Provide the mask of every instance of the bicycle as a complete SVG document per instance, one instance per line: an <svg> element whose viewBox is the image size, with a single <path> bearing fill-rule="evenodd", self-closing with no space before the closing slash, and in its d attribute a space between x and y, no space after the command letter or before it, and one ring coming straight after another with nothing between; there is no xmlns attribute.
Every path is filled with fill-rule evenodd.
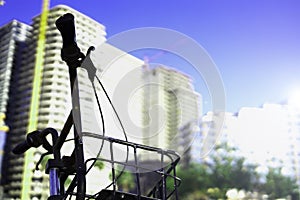
<svg viewBox="0 0 300 200"><path fill-rule="evenodd" d="M80 122L75 127L74 116L81 118L78 83L76 82L77 74L77 69L82 66L83 62L94 49L94 47L89 48L86 55L82 53L76 43L74 17L72 14L68 13L57 19L56 26L61 34L63 42L61 53L62 60L65 61L69 68L69 75L71 87L72 99L72 109L60 133L60 135L54 128L47 128L41 131L37 130L27 134L25 141L19 144L13 149L13 153L20 155L32 147L35 148L42 146L47 152L42 155L36 167L37 168L46 155L53 154L53 159L48 159L45 171L50 176L50 195L47 200L60 200L70 198L76 195L76 200L91 199L102 200L117 199L134 199L143 200L160 199L164 200L172 197L178 200L178 193L177 189L181 181L176 175L176 166L180 159L179 155L174 151L157 148L131 142L127 140L126 134L119 117L105 89L100 80L96 75L96 68L92 64L86 68L89 78L92 84L100 112L101 108L99 104L96 90L93 83L95 78L99 83L111 105L122 127L125 136L125 140L110 137L94 133L82 132ZM105 188L94 194L86 194L86 175L95 164L97 160L111 165L111 170L112 182ZM95 158L84 160L83 141L83 136L101 140L102 144L100 150ZM130 169L135 176L135 192L124 192L117 189L117 181L123 174L125 168ZM146 171L152 171L159 176L159 180L147 194L142 194L141 189L141 173ZM139 161L138 155L141 151L152 152L160 156L159 169L155 170L148 168ZM61 156L61 148L66 141L72 127L74 132L74 148L71 156ZM124 147L128 150L125 161L121 162L114 159L114 152L113 148L116 144ZM110 159L105 159L100 156L104 142L109 145ZM65 188L65 183L69 176L74 176L69 186ZM133 152L134 161L130 162L128 156L131 149ZM167 186L168 181L172 181L174 187L170 190ZM52 146L46 138L50 133L52 137ZM122 166L118 176L116 173L116 166ZM166 158L172 161L166 166ZM87 165L90 161L92 163L88 168Z"/></svg>

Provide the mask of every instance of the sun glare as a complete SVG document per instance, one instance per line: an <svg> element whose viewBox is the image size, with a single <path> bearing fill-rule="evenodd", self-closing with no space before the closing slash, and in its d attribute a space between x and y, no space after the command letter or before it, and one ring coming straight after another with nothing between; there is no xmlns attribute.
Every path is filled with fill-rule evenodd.
<svg viewBox="0 0 300 200"><path fill-rule="evenodd" d="M288 100L288 104L292 106L300 108L300 89L296 90L295 90L290 93Z"/></svg>

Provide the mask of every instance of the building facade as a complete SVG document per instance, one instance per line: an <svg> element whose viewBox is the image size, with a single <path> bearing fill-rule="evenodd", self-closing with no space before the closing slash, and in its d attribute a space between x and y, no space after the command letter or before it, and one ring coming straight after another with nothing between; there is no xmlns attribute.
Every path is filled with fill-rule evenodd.
<svg viewBox="0 0 300 200"><path fill-rule="evenodd" d="M8 99L10 90L10 86L12 74L12 71L16 68L20 68L22 59L23 49L24 51L25 42L28 38L30 34L31 27L30 26L15 20L14 20L9 23L5 25L0 28L0 58L0 112L5 113L7 109Z"/></svg>
<svg viewBox="0 0 300 200"><path fill-rule="evenodd" d="M201 111L200 103L201 99L200 94L194 91L191 78L188 76L176 70L161 66L157 66L150 69L146 67L143 76L145 85L144 89L143 122L143 130L144 144L161 148L170 149L180 152L180 154L184 154L190 146L191 141L193 137L191 136L193 128L190 128L190 124L198 121Z"/></svg>
<svg viewBox="0 0 300 200"><path fill-rule="evenodd" d="M22 113L19 106L17 104L13 105L12 104L10 97L17 93L20 85L16 81L17 77L16 76L16 72L23 69L22 61L23 61L25 50L27 45L27 41L30 36L31 27L23 23L14 20L9 23L5 25L0 28L0 37L1 49L0 53L1 55L0 68L1 72L0 85L1 90L0 105L1 112L4 116L7 115L6 124L10 127L9 120L11 116L9 112L11 107L16 112ZM3 160L1 170L1 185L5 185L7 182L7 170L11 163L11 159L9 162L7 159L10 152L12 148L6 145L2 151L3 156ZM13 134L8 136L3 132L1 132L1 141L3 146L6 138L10 138L18 140ZM18 163L22 162L22 158L13 157L14 161ZM15 182L12 185L12 192L14 192ZM18 177L18 174L13 174L14 177ZM23 100L26 102L26 99ZM4 191L5 193L5 186Z"/></svg>
<svg viewBox="0 0 300 200"><path fill-rule="evenodd" d="M0 169L2 169L2 163L4 151L4 144L6 143L4 143L6 139L6 135L9 129L6 125L4 119L5 121L5 115L4 113L0 113ZM1 184L0 185L0 199L3 199L3 188ZM0 183L1 181L2 175L0 172Z"/></svg>
<svg viewBox="0 0 300 200"><path fill-rule="evenodd" d="M272 104L268 103L259 108L242 108L239 112L238 118L239 130L248 136L247 140L243 139L239 136L240 147L253 162L265 167L280 167L283 174L296 179L299 186L300 186L300 175L299 171L300 163L300 128L299 124L300 120L299 116L300 112L299 108L295 107L290 104ZM247 148L252 150L251 152L247 152Z"/></svg>

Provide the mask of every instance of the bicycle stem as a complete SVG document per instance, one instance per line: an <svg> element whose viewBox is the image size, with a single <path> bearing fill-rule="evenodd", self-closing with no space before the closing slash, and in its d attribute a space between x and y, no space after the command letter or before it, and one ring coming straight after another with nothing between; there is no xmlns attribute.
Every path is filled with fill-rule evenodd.
<svg viewBox="0 0 300 200"><path fill-rule="evenodd" d="M71 13L67 13L56 20L56 26L60 32L63 40L63 46L61 51L61 55L62 59L66 62L69 68L69 76L71 89L72 101L72 112L74 128L74 138L76 165L77 192L76 196L76 200L84 200L86 191L86 180L85 176L86 172L86 169L84 161L83 144L82 139L80 134L82 130L81 129L81 118L79 100L79 93L77 77L77 69L81 64L85 57L77 45L76 40L74 17Z"/></svg>
<svg viewBox="0 0 300 200"><path fill-rule="evenodd" d="M79 103L79 94L78 83L76 80L77 75L77 71L76 68L69 67L70 82L71 86L72 100L72 104L73 110L72 108L74 127L74 139L75 151L76 163L77 173L76 171L77 177L77 191L76 200L82 200L85 198L86 188L86 176L85 178L86 171L86 167L84 161L83 144L81 136L78 132L79 130L81 133L81 121L80 123L81 117Z"/></svg>

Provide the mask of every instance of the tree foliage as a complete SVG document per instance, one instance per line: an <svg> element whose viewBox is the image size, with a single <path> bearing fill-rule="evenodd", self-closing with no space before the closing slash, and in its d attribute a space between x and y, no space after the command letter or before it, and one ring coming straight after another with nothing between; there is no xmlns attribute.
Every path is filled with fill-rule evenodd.
<svg viewBox="0 0 300 200"><path fill-rule="evenodd" d="M122 175L121 175L117 181L117 184L120 190L127 192L128 192L133 189L134 189L136 185L135 184L135 179L133 174L127 171L124 171Z"/></svg>
<svg viewBox="0 0 300 200"><path fill-rule="evenodd" d="M281 169L270 169L265 178L266 182L260 182L261 177L256 170L257 166L252 164L248 164L244 157L237 156L235 149L226 145L221 145L216 147L215 151L211 155L207 161L200 164L191 164L190 168L183 169L179 168L177 175L183 180L179 190L180 199L226 199L226 192L231 189L234 188L241 190L252 192L257 192L263 194L267 194L272 199L279 198L283 198L289 195L294 195L297 188L296 181L281 174Z"/></svg>
<svg viewBox="0 0 300 200"><path fill-rule="evenodd" d="M283 176L281 172L281 168L270 168L268 173L266 177L266 183L262 185L262 189L269 195L269 198L273 199L285 197L289 195L290 195L294 196L298 188L295 180L289 177Z"/></svg>
<svg viewBox="0 0 300 200"><path fill-rule="evenodd" d="M188 194L189 195L193 193L196 195L197 192L201 194L197 194L198 196L202 194L200 193L204 191L205 191L210 187L213 185L210 180L209 174L208 171L205 166L197 164L191 164L191 166L185 169L179 169L177 175L179 177L182 179L182 182L179 188L178 187L179 194L181 198L179 199L183 199L186 198Z"/></svg>

